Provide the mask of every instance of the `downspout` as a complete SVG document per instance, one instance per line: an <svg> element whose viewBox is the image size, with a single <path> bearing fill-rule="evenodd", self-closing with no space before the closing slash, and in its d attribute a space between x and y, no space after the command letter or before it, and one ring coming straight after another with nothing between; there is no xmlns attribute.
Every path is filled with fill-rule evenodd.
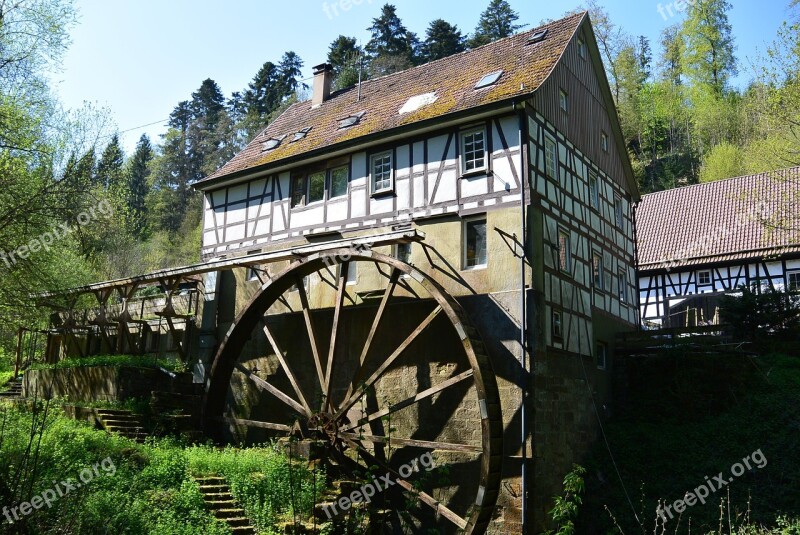
<svg viewBox="0 0 800 535"><path fill-rule="evenodd" d="M521 393L521 453L522 457L521 466L521 492L522 496L521 513L522 518L521 535L527 535L528 498L527 487L527 409L526 411L529 378L528 369L527 346L527 303L525 270L526 272L526 219L525 190L528 180L528 171L523 141L523 135L527 127L524 102L518 110L517 101L513 101L513 112L518 112L519 122L518 132L520 155L520 220L521 224L520 281L520 337L522 378Z"/></svg>

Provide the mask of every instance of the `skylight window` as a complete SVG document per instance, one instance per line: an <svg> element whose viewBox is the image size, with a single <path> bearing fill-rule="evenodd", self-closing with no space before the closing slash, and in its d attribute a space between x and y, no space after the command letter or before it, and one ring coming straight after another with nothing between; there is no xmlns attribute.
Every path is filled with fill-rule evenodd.
<svg viewBox="0 0 800 535"><path fill-rule="evenodd" d="M475 89L479 89L490 86L495 84L503 74L503 70L499 70L489 74L485 76L476 84Z"/></svg>
<svg viewBox="0 0 800 535"><path fill-rule="evenodd" d="M528 40L528 44L532 44L540 42L545 39L547 35L549 30L545 29L546 30L540 30L535 32Z"/></svg>
<svg viewBox="0 0 800 535"><path fill-rule="evenodd" d="M352 115L338 121L339 127L340 129L350 127L355 125L359 123L361 119L365 114L366 112L363 111L357 114Z"/></svg>
<svg viewBox="0 0 800 535"><path fill-rule="evenodd" d="M292 140L292 142L296 142L301 140L305 138L310 131L311 131L312 127L308 127L301 130L295 134Z"/></svg>
<svg viewBox="0 0 800 535"><path fill-rule="evenodd" d="M286 136L285 135L275 138L270 138L265 141L263 145L263 151L273 150L280 146L281 143Z"/></svg>
<svg viewBox="0 0 800 535"><path fill-rule="evenodd" d="M400 115L416 111L424 106L434 103L438 98L434 92L431 92L409 98L408 100L399 111Z"/></svg>

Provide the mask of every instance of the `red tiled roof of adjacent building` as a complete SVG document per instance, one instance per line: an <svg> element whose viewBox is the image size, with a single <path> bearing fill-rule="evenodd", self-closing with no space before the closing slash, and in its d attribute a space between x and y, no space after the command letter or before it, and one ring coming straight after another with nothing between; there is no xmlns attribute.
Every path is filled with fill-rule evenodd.
<svg viewBox="0 0 800 535"><path fill-rule="evenodd" d="M683 266L771 257L791 253L800 254L800 166L787 169L684 187L645 195L636 212L639 268L644 270L665 269L677 269Z"/></svg>
<svg viewBox="0 0 800 535"><path fill-rule="evenodd" d="M372 134L389 132L397 128L435 118L441 118L455 113L530 95L544 82L555 67L573 36L586 17L586 13L580 13L487 45L400 72L367 81L362 84L360 101L357 86L334 93L318 107L312 109L311 100L293 104L252 141L247 147L213 174L197 183L200 187L221 177L238 174L305 154L319 149L328 148ZM400 114L400 109L410 98L435 91L436 101L409 113ZM475 85L486 75L499 70L504 72L495 85L475 90ZM338 121L363 112L363 116L355 126L340 129ZM270 139L278 139L286 135L276 149L264 151L264 143ZM532 34L544 30L548 32L543 40L528 44ZM302 139L292 142L294 134L309 128L308 132Z"/></svg>

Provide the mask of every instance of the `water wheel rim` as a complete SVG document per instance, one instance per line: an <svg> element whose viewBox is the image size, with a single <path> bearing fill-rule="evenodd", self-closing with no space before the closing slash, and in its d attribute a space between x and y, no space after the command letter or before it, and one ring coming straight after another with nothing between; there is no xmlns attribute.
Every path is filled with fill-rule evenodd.
<svg viewBox="0 0 800 535"><path fill-rule="evenodd" d="M369 250L342 249L312 255L295 261L262 285L235 319L219 347L212 364L203 410L204 427L211 432L218 430L219 423L225 421L224 413L229 385L243 345L263 320L265 312L285 294L295 287L304 295L303 278L323 269L355 262L368 262L391 269L390 280L402 276L410 277L424 288L437 305L436 310L447 318L461 342L478 399L481 416L480 470L475 501L466 519L451 511L441 504L436 505L430 496L417 496L422 502L435 509L437 514L448 519L465 533L477 535L485 532L492 517L500 489L502 465L502 420L499 395L491 363L477 330L472 327L467 315L455 299L432 277L418 269L395 258ZM311 417L307 402L295 402L294 409ZM275 426L274 430L283 432L285 426ZM344 437L351 442L353 437Z"/></svg>

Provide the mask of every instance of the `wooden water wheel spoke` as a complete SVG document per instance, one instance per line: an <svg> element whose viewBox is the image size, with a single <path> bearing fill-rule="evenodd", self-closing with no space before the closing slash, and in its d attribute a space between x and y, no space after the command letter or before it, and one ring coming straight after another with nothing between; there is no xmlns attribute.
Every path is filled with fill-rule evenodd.
<svg viewBox="0 0 800 535"><path fill-rule="evenodd" d="M320 383L323 392L327 392L327 386L322 364L320 359L319 348L316 337L313 322L311 315L308 299L302 277L297 277L296 285L298 290L303 310L303 314L309 340L316 369Z"/></svg>
<svg viewBox="0 0 800 535"><path fill-rule="evenodd" d="M397 521L430 527L440 533L483 534L492 518L501 482L502 418L496 380L482 342L458 303L429 275L396 259L376 252L330 251L299 259L260 287L222 342L212 367L204 414L206 425L214 422L221 434L240 440L244 430L246 439L260 442L281 437L307 442L309 453L314 443L341 477L357 480L371 474L371 466L391 475L398 490L420 504ZM460 463L454 480L440 486L430 477L411 478L405 467L389 468L416 452L436 452L437 462ZM347 286L348 273L366 267L356 287ZM380 297L378 304L370 299L353 299L355 295ZM248 380L232 376L238 369ZM381 419L392 416L387 427ZM383 454L398 450L387 460Z"/></svg>
<svg viewBox="0 0 800 535"><path fill-rule="evenodd" d="M361 445L354 441L349 439L343 439L349 444L358 451L365 461L384 470L395 478L395 483L408 493L415 497L421 502L433 509L437 516L441 516L451 522L460 529L466 529L468 525L468 521L451 510L432 496L420 490L414 488L413 484L404 479L397 471L378 459L365 448Z"/></svg>
<svg viewBox="0 0 800 535"><path fill-rule="evenodd" d="M429 398L446 389L473 377L474 371L470 369L447 380L437 385L405 399L386 408L372 413L353 424L342 428L343 431L350 431L373 421L384 417Z"/></svg>
<svg viewBox="0 0 800 535"><path fill-rule="evenodd" d="M389 285L385 291L371 327L362 351L359 358L359 364L362 368L369 353L375 335L380 325L387 305L397 285L401 273L398 269L393 269L389 278ZM355 381L350 385L344 399L349 399L353 392Z"/></svg>
<svg viewBox="0 0 800 535"><path fill-rule="evenodd" d="M273 349L278 360L297 396L304 409L304 414L310 416L312 412L302 391L285 357L285 353L280 348L273 334L262 317L263 331Z"/></svg>
<svg viewBox="0 0 800 535"><path fill-rule="evenodd" d="M223 417L221 420L225 422L248 427L252 427L283 432L287 433L291 431L291 427L287 425L253 420L230 417Z"/></svg>
<svg viewBox="0 0 800 535"><path fill-rule="evenodd" d="M305 408L297 402L268 382L259 377L249 370L240 364L236 364L236 368L255 384L259 389L269 393L293 409L298 413L310 416L310 413L307 413Z"/></svg>
<svg viewBox="0 0 800 535"><path fill-rule="evenodd" d="M326 363L327 367L325 377L326 390L323 403L333 407L331 399L332 378L337 336L339 328L339 322L344 300L346 293L347 279L350 265L348 261L340 265L340 271L338 279L337 294L330 341L329 350Z"/></svg>
<svg viewBox="0 0 800 535"><path fill-rule="evenodd" d="M386 371L405 351L413 342L433 321L442 311L442 306L437 306L428 316L400 345L379 367L340 407L334 418L339 419L375 384ZM362 366L357 375L355 383L357 385L363 374L364 367Z"/></svg>
<svg viewBox="0 0 800 535"><path fill-rule="evenodd" d="M424 448L443 451L464 452L480 453L483 447L464 444L420 440L395 437L391 437L363 434L340 432L339 436L353 440L370 442L374 444L394 444L404 446Z"/></svg>

